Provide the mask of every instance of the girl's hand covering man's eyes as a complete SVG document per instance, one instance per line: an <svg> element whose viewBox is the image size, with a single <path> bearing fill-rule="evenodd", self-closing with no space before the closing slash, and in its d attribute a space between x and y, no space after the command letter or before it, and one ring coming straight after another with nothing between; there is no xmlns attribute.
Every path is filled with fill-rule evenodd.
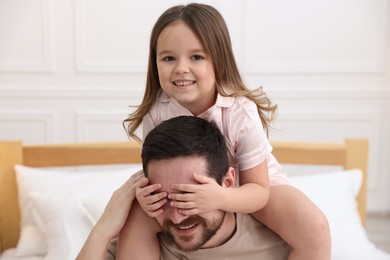
<svg viewBox="0 0 390 260"><path fill-rule="evenodd" d="M161 188L161 184L155 184L149 185L149 181L147 178L143 178L138 184L136 190L136 196L139 203L144 211L151 217L156 217L160 215L163 211L162 207L167 203L167 192L162 192L154 193Z"/></svg>
<svg viewBox="0 0 390 260"><path fill-rule="evenodd" d="M221 209L221 204L224 197L223 193L225 189L221 186L212 178L202 175L194 173L193 175L194 179L200 184L173 184L171 189L177 190L177 193L171 193L168 195L168 199L173 201L170 202L170 206L179 208L179 213L186 215L193 215L205 212L214 210Z"/></svg>

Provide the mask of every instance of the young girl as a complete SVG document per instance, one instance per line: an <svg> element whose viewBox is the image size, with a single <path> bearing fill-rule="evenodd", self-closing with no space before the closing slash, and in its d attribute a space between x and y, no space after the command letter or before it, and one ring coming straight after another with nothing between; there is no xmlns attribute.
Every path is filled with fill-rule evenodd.
<svg viewBox="0 0 390 260"><path fill-rule="evenodd" d="M188 185L178 184L173 187L178 193L167 194L159 191L159 184L149 185L147 178L141 181L136 193L138 201L146 213L151 217L155 217L163 213L165 204L178 208L179 214L192 215L216 209L232 212L250 213L254 218L263 223L283 238L292 248L289 259L330 259L330 234L327 220L320 210L302 193L289 184L286 174L271 153L272 148L267 138L266 133L276 111L276 106L272 104L261 88L251 91L244 84L237 67L233 53L227 27L220 13L211 6L199 4L172 7L162 14L153 28L150 41L150 52L146 88L142 104L125 121L130 136L139 140L134 131L143 123L143 137L153 128L164 120L181 115L191 115L203 118L216 124L224 135L228 148L230 164L239 172L239 187L226 190L218 188L214 181L204 176L194 174L194 178L200 184ZM133 240L127 236L126 225L119 236L117 257L131 259L142 255L142 259L159 259L159 247L157 236L148 243L132 245ZM155 232L142 225L135 233Z"/></svg>

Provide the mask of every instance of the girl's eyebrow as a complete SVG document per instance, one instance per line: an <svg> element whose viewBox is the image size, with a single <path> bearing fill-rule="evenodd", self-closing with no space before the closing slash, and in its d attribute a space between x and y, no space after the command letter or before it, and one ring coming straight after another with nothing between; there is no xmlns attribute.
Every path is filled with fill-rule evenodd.
<svg viewBox="0 0 390 260"><path fill-rule="evenodd" d="M162 50L164 51L160 51L160 52L156 54L159 56L169 54L173 52L168 50Z"/></svg>
<svg viewBox="0 0 390 260"><path fill-rule="evenodd" d="M175 52L171 50L163 50L157 53L158 56L170 54ZM192 49L194 50L190 50L189 53L205 53L204 49Z"/></svg>
<svg viewBox="0 0 390 260"><path fill-rule="evenodd" d="M193 53L197 53L201 52L204 53L205 52L204 49L194 49L189 52Z"/></svg>

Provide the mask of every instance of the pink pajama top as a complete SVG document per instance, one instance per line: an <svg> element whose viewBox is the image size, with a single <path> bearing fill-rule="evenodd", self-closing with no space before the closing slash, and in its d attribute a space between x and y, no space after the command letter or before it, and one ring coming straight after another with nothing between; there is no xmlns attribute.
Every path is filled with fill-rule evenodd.
<svg viewBox="0 0 390 260"><path fill-rule="evenodd" d="M206 111L197 116L215 124L220 130L224 136L227 145L229 162L235 169L238 172L252 168L267 160L268 166L269 182L270 186L279 185L289 185L288 179L283 169L271 152L272 148L266 136L258 113L256 104L252 101L244 96L236 97L225 97L218 94L215 104ZM143 119L143 136L145 137L152 129L163 121L171 118L183 115L193 116L193 114L175 100L169 96L162 90L160 90L156 102L152 107L148 114ZM236 174L236 183L239 183L239 174Z"/></svg>

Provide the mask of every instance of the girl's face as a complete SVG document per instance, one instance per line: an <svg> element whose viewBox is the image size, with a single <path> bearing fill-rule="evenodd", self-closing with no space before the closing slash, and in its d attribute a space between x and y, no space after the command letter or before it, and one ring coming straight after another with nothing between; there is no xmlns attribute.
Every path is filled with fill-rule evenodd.
<svg viewBox="0 0 390 260"><path fill-rule="evenodd" d="M212 106L215 102L216 96L215 77L211 57L207 56L203 47L200 41L188 26L182 21L176 21L165 27L158 37L156 50L157 64L160 84L163 90L169 95L190 111L194 115L198 115Z"/></svg>

